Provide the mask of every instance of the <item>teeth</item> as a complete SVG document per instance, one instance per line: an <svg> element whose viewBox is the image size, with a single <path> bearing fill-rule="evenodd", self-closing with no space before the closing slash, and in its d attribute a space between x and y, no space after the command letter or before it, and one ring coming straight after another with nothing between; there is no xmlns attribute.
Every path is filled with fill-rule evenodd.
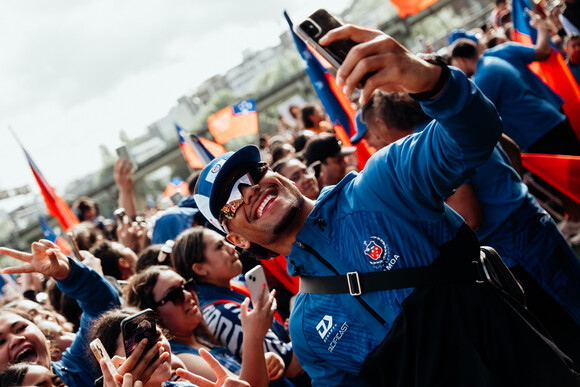
<svg viewBox="0 0 580 387"><path fill-rule="evenodd" d="M31 348L27 348L20 352L16 358L16 361L17 363L26 361L34 355L34 353Z"/></svg>
<svg viewBox="0 0 580 387"><path fill-rule="evenodd" d="M267 196L261 204L257 212L258 218L262 216L263 212L264 209L269 202L270 201L276 196L271 194Z"/></svg>

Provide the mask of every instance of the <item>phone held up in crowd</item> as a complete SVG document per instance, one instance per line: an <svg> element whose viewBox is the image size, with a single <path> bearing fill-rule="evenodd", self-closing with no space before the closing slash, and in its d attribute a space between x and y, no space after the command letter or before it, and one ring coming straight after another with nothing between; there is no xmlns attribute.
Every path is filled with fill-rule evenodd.
<svg viewBox="0 0 580 387"><path fill-rule="evenodd" d="M359 43L349 39L342 39L334 42L326 46L321 46L318 42L326 33L343 25L341 21L325 9L319 9L312 14L305 20L294 27L294 31L309 45L313 48L328 61L331 65L337 69L341 66L350 50ZM358 84L358 88L362 88L369 77L376 73L372 72L365 75Z"/></svg>

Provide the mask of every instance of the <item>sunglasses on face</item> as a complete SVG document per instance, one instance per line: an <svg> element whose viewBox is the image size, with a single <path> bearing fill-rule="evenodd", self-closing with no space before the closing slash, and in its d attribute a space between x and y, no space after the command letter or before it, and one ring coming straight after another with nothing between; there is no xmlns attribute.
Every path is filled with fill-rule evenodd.
<svg viewBox="0 0 580 387"><path fill-rule="evenodd" d="M266 173L269 168L268 164L264 162L260 162L252 165L250 167L242 169L238 175L233 179L231 183L226 186L223 197L228 199L222 200L224 204L221 209L220 214L220 219L226 218L231 220L240 206L244 201L241 191L241 186L252 186L258 183Z"/></svg>
<svg viewBox="0 0 580 387"><path fill-rule="evenodd" d="M169 302L173 302L174 305L178 306L183 304L185 300L185 291L188 291L189 293L193 293L196 291L196 287L195 283L193 279L191 279L180 286L168 292L165 297L164 297L159 301L155 303L155 307L159 307Z"/></svg>

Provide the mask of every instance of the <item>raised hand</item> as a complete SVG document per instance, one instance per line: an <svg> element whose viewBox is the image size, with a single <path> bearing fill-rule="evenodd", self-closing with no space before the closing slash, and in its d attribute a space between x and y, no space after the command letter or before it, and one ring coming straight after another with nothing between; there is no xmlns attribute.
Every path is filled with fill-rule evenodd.
<svg viewBox="0 0 580 387"><path fill-rule="evenodd" d="M52 277L58 280L66 279L70 273L71 268L68 259L52 241L42 239L37 242L32 243L31 248L31 253L28 253L4 247L0 247L0 254L8 255L26 263L22 265L14 267L9 267L2 270L2 274L31 273L40 273L47 277Z"/></svg>
<svg viewBox="0 0 580 387"><path fill-rule="evenodd" d="M131 161L126 159L117 159L114 166L114 179L117 185L122 189L132 190L133 185L133 166Z"/></svg>
<svg viewBox="0 0 580 387"><path fill-rule="evenodd" d="M210 367L216 376L216 382L212 382L202 377L192 373L179 367L176 371L177 375L201 387L248 387L251 385L244 381L230 377L228 375L224 367L205 349L201 348L198 353Z"/></svg>
<svg viewBox="0 0 580 387"><path fill-rule="evenodd" d="M118 381L109 368L108 368L104 359L101 359L99 362L103 376L103 387L142 387L143 383L139 380L133 382L134 378L131 373L127 373L122 376L120 381Z"/></svg>
<svg viewBox="0 0 580 387"><path fill-rule="evenodd" d="M131 221L128 215L123 216L123 222L117 226L117 233L118 241L125 246L128 247L138 254L144 247L146 241L147 233L147 228L137 222Z"/></svg>
<svg viewBox="0 0 580 387"><path fill-rule="evenodd" d="M266 334L271 327L273 321L273 317L277 308L277 303L275 297L276 291L275 289L268 293L267 294L265 286L263 286L258 294L258 298L254 304L254 309L250 311L248 308L250 301L247 297L242 303L240 317L244 334L244 338L250 339L257 338L262 341Z"/></svg>
<svg viewBox="0 0 580 387"><path fill-rule="evenodd" d="M440 67L421 60L392 38L377 30L347 24L339 28L330 31L318 41L322 45L327 45L337 40L348 38L359 43L349 53L337 73L337 84L342 87L347 95L355 89L360 81L367 73L377 72L368 78L362 91L360 100L362 104L366 103L375 89L381 89L385 91L401 91L409 93L421 93L432 89L436 84L441 73Z"/></svg>
<svg viewBox="0 0 580 387"><path fill-rule="evenodd" d="M117 355L112 358L113 362L117 368L117 373L115 377L119 383L122 381L123 376L129 373L131 374L134 380L139 380L145 384L161 364L170 356L169 352L164 351L161 342L157 342L156 345L151 348L141 357L142 354L146 346L147 339L143 339L137 346L131 355L126 359ZM152 362L151 361L156 354L159 354L159 358Z"/></svg>
<svg viewBox="0 0 580 387"><path fill-rule="evenodd" d="M268 352L265 354L266 364L268 371L269 381L276 380L283 376L285 369L285 363L281 356L273 352Z"/></svg>

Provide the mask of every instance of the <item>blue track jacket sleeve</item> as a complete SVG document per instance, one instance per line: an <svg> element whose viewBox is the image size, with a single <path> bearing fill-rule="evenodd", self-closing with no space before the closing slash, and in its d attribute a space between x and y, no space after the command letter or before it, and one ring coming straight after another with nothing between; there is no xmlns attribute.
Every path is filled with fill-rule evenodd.
<svg viewBox="0 0 580 387"><path fill-rule="evenodd" d="M375 210L374 204L376 199L385 206L389 212L404 218L414 219L420 217L425 220L439 220L445 211L443 201L460 185L473 175L475 169L488 159L502 133L502 123L495 107L459 69L451 68L451 76L445 89L435 100L423 102L422 107L427 114L435 119L421 132L407 137L381 150L370 158L357 183L357 193L353 199L362 204L366 203Z"/></svg>
<svg viewBox="0 0 580 387"><path fill-rule="evenodd" d="M63 366L74 372L82 372L88 374L94 374L92 367L92 363L88 361L87 356L92 356L92 352L89 348L90 330L90 325L91 321L107 310L113 309L120 304L120 299L118 293L109 282L98 273L81 262L75 261L69 257L69 261L71 266L71 273L66 279L57 281L57 284L60 290L77 301L82 310L80 327L72 344L63 355L62 360Z"/></svg>

